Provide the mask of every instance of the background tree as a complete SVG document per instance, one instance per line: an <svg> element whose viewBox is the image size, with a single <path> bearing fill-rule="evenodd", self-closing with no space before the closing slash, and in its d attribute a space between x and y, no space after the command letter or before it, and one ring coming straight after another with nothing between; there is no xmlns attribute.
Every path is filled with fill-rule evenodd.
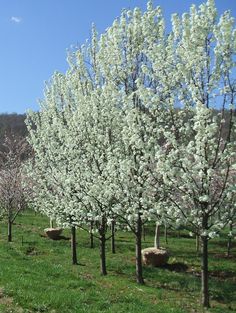
<svg viewBox="0 0 236 313"><path fill-rule="evenodd" d="M8 241L11 242L12 240L12 225L20 211L24 209L26 205L26 196L29 190L28 182L27 181L27 177L24 172L24 164L25 160L29 157L30 151L29 146L24 138L11 134L7 135L9 136L5 136L4 142L0 154L0 202L1 216L7 217L8 229Z"/></svg>
<svg viewBox="0 0 236 313"><path fill-rule="evenodd" d="M2 144L4 143L5 136L8 135L14 134L17 136L25 137L27 133L27 129L25 123L26 115L24 114L10 113L12 114L3 113L1 114L0 115L0 149L2 148Z"/></svg>

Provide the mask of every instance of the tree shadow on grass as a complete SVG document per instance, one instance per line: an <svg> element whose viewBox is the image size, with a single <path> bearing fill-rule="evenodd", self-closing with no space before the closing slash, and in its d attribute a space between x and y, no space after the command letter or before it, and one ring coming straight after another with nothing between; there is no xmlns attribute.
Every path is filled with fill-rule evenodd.
<svg viewBox="0 0 236 313"><path fill-rule="evenodd" d="M181 262L175 262L177 263L168 264L168 263L160 267L160 268L170 270L168 271L181 272L187 272L189 268L190 267L186 264Z"/></svg>
<svg viewBox="0 0 236 313"><path fill-rule="evenodd" d="M53 240L53 241L64 240L65 240L69 241L70 239L70 237L67 237L62 235L58 236L55 238L50 238L45 234L40 234L40 238L41 237Z"/></svg>

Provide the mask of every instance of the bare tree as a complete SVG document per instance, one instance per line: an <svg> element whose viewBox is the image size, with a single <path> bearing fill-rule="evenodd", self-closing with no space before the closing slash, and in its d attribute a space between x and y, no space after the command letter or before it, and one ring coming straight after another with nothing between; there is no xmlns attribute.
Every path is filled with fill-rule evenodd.
<svg viewBox="0 0 236 313"><path fill-rule="evenodd" d="M7 219L8 227L8 242L12 242L12 225L20 211L23 210L26 204L25 201L25 194L28 188L23 182L25 181L26 177L24 174L23 166L24 162L30 154L30 150L29 146L26 141L23 137L19 137L11 133L5 136L4 142L2 148L0 152L0 215Z"/></svg>

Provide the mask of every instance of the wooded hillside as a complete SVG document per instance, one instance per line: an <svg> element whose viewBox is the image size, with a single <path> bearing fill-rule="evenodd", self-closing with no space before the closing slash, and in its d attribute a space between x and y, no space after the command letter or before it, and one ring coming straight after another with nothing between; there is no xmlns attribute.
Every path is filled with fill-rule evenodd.
<svg viewBox="0 0 236 313"><path fill-rule="evenodd" d="M5 113L1 113L0 116L0 144L2 144L4 136L10 133L12 133L21 136L26 136L27 132L27 130L26 126L24 122L26 116L24 114L10 113L12 114Z"/></svg>

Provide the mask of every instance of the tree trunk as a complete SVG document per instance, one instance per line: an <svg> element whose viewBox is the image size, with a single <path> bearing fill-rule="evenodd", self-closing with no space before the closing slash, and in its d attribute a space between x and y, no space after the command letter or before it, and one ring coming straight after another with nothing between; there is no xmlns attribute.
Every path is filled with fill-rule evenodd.
<svg viewBox="0 0 236 313"><path fill-rule="evenodd" d="M196 235L196 251L197 255L199 252L199 248L200 244L199 239L199 235Z"/></svg>
<svg viewBox="0 0 236 313"><path fill-rule="evenodd" d="M77 260L76 245L76 230L75 226L72 226L71 229L71 245L72 259L72 263L73 265L77 265L78 264Z"/></svg>
<svg viewBox="0 0 236 313"><path fill-rule="evenodd" d="M104 218L103 217L99 231L100 235L100 267L101 275L107 275L106 264L106 256L105 245L106 241L105 234L106 222Z"/></svg>
<svg viewBox="0 0 236 313"><path fill-rule="evenodd" d="M229 257L231 252L232 242L232 237L229 233L227 247L227 257ZM231 222L229 226L230 226L230 232L231 234L232 233L233 228L233 224Z"/></svg>
<svg viewBox="0 0 236 313"><path fill-rule="evenodd" d="M94 222L92 221L91 220L90 227L90 248L94 248L94 241L93 230L93 226Z"/></svg>
<svg viewBox="0 0 236 313"><path fill-rule="evenodd" d="M50 228L53 228L54 227L53 223L53 219L51 217L50 220Z"/></svg>
<svg viewBox="0 0 236 313"><path fill-rule="evenodd" d="M115 221L113 220L111 224L111 234L112 232L111 237L111 250L114 255L115 253Z"/></svg>
<svg viewBox="0 0 236 313"><path fill-rule="evenodd" d="M160 226L157 221L156 224L155 232L154 247L157 249L161 248L160 247Z"/></svg>
<svg viewBox="0 0 236 313"><path fill-rule="evenodd" d="M167 225L165 225L164 234L165 232L164 237L165 235L165 242L167 246L168 243L168 229Z"/></svg>
<svg viewBox="0 0 236 313"><path fill-rule="evenodd" d="M202 294L202 305L207 308L209 308L210 305L209 300L209 296L208 277L208 240L207 236L203 236L201 237L202 241L202 259L201 272Z"/></svg>
<svg viewBox="0 0 236 313"><path fill-rule="evenodd" d="M144 282L142 270L142 256L141 252L142 246L141 241L142 243L142 226L141 215L139 212L138 216L136 234L135 233L136 237L136 280L138 284L144 284Z"/></svg>
<svg viewBox="0 0 236 313"><path fill-rule="evenodd" d="M8 220L8 242L12 242L12 222L10 218Z"/></svg>

